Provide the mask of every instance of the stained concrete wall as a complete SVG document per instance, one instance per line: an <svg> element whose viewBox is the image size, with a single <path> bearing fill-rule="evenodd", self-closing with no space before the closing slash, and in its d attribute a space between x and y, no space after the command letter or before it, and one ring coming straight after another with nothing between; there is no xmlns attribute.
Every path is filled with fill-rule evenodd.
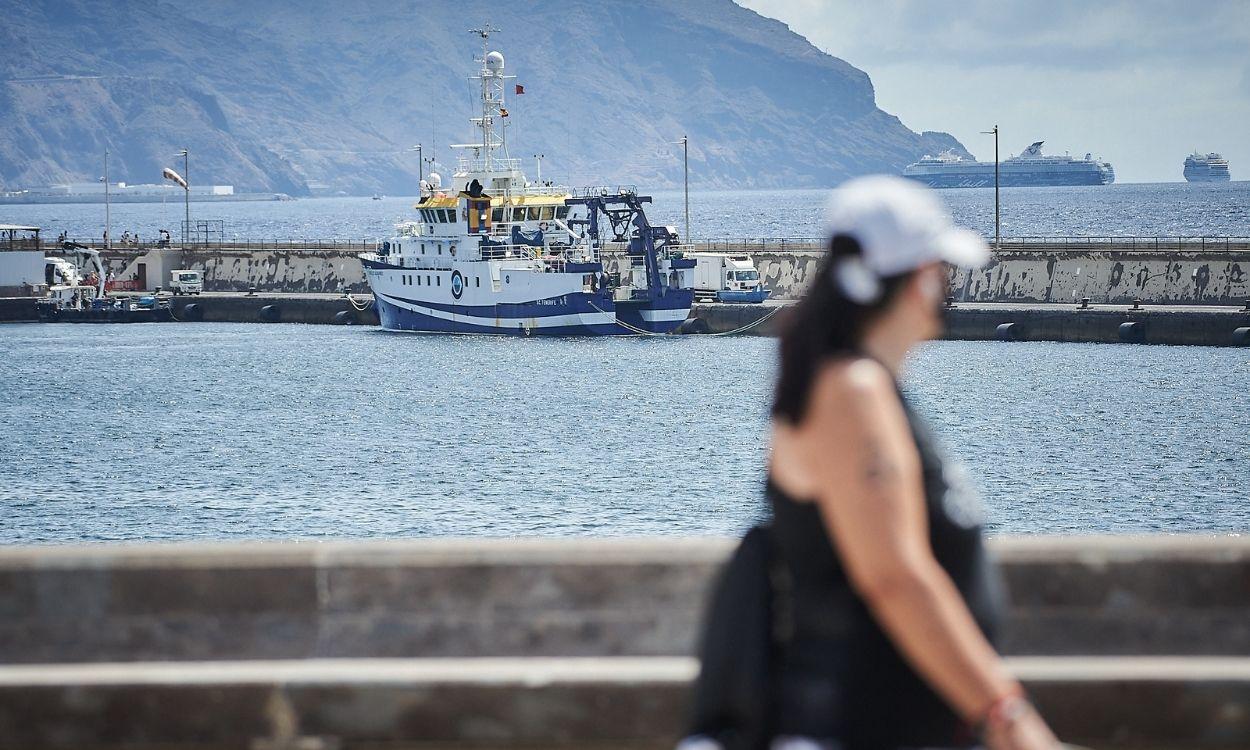
<svg viewBox="0 0 1250 750"><path fill-rule="evenodd" d="M1194 247L1183 249L1087 249L1040 243L1037 247L1001 250L987 267L976 271L958 270L952 274L952 290L957 300L1008 302L1072 302L1085 298L1104 303L1131 302L1138 297L1148 304L1243 304L1250 296L1250 250ZM139 259L149 264L149 284L155 286L152 269L159 264L162 286L168 286L168 270L176 267L203 270L206 291L242 291L251 288L272 292L367 292L357 251L334 249L217 249L151 251L143 258L116 252L105 256L118 279L130 278ZM766 285L777 299L796 299L816 275L823 252L804 243L772 244L725 246L726 251L751 253ZM610 271L616 267L615 255L607 254L605 262Z"/></svg>

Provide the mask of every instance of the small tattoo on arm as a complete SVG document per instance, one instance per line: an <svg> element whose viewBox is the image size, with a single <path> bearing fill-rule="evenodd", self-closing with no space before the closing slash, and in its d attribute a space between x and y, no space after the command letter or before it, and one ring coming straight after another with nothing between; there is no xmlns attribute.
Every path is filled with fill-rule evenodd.
<svg viewBox="0 0 1250 750"><path fill-rule="evenodd" d="M894 483L899 477L901 473L897 465L885 452L879 444L874 441L870 441L867 445L867 455L863 475L866 482L875 488L880 488Z"/></svg>

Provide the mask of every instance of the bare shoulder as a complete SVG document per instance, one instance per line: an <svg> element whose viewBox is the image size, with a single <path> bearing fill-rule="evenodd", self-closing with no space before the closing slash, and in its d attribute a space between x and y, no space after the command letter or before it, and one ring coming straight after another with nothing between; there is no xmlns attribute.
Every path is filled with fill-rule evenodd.
<svg viewBox="0 0 1250 750"><path fill-rule="evenodd" d="M831 410L849 413L864 413L895 402L897 398L891 375L879 362L865 357L846 357L832 360L822 366L813 384L812 404L815 414Z"/></svg>

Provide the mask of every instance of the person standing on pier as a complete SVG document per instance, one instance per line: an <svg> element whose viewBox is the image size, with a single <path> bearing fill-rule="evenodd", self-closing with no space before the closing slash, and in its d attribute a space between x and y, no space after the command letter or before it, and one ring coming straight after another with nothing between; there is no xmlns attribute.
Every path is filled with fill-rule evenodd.
<svg viewBox="0 0 1250 750"><path fill-rule="evenodd" d="M739 750L882 750L986 746L992 750L1052 750L1060 746L991 645L1002 602L997 575L983 548L981 506L957 465L943 456L896 384L905 359L916 345L941 334L948 265L979 266L989 257L982 237L955 227L933 191L896 177L870 177L849 181L830 198L827 254L805 297L793 308L781 336L767 485L772 522L749 531L715 588L703 640L690 736L679 747Z"/></svg>

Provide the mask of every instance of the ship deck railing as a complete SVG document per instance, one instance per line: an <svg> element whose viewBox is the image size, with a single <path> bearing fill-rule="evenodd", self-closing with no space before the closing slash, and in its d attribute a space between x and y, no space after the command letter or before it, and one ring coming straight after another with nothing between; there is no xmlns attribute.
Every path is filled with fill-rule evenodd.
<svg viewBox="0 0 1250 750"><path fill-rule="evenodd" d="M637 195L637 189L635 185L601 185L597 186L587 186L576 188L571 194L576 198L605 197L624 195Z"/></svg>
<svg viewBox="0 0 1250 750"><path fill-rule="evenodd" d="M456 161L456 174L479 173L490 173L519 171L521 167L521 159L506 157L471 157L459 156Z"/></svg>

